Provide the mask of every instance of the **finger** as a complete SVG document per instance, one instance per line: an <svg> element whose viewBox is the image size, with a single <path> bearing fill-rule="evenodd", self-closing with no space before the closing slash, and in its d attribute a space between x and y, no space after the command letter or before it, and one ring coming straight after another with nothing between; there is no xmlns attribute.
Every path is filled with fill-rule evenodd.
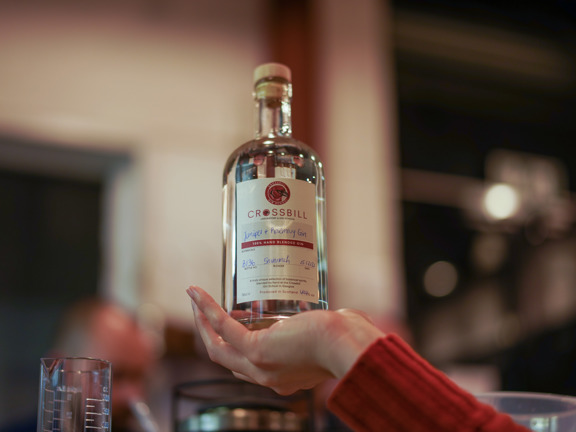
<svg viewBox="0 0 576 432"><path fill-rule="evenodd" d="M194 320L198 331L202 340L207 347L219 343L221 338L214 330L211 326L206 317L193 300L191 300L192 307L194 312Z"/></svg>
<svg viewBox="0 0 576 432"><path fill-rule="evenodd" d="M199 334L205 345L211 360L235 372L241 373L245 375L249 374L253 367L247 357L232 344L227 341L213 326L213 321L223 320L231 322L240 326L242 330L249 331L235 320L229 317L213 300L207 293L201 291L197 304L191 294L194 313L194 317ZM204 306L204 310L217 316L211 321L203 310L201 306ZM216 326L221 327L221 323Z"/></svg>
<svg viewBox="0 0 576 432"><path fill-rule="evenodd" d="M220 305L216 303L212 297L199 287L191 286L187 291L190 296L197 306L203 313L211 327L220 337L244 353L243 348L249 336L250 331L240 323L231 317L224 311Z"/></svg>
<svg viewBox="0 0 576 432"><path fill-rule="evenodd" d="M202 311L197 307L195 307L195 321L198 332L206 347L209 356L211 360L235 372L246 373L252 366L243 354L233 346L227 342L211 327L210 323Z"/></svg>
<svg viewBox="0 0 576 432"><path fill-rule="evenodd" d="M239 355L239 353L214 330L206 316L198 306L192 301L196 326L201 338L206 346L210 354L212 351L220 351L230 356Z"/></svg>

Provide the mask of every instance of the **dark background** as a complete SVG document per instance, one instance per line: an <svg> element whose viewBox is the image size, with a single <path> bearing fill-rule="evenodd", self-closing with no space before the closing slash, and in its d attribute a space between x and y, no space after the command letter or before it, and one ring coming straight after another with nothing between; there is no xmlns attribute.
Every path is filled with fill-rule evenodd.
<svg viewBox="0 0 576 432"><path fill-rule="evenodd" d="M485 45L475 61L464 61L451 53L452 45L448 43L443 51L426 50L425 46L418 52L405 48L406 33L397 32L395 50L401 167L406 168L484 179L486 158L494 149L505 149L556 158L564 164L568 177L568 190L573 193L576 183L576 103L576 4L568 1L531 2L509 1L430 1L394 0L393 5L397 26L401 26L403 17L424 17L456 23L464 29L463 40L469 33L481 38L483 29L494 35L486 40L498 45L498 31L530 40L534 49L547 48L563 60L566 71L552 70L550 76L535 77L482 63L482 57L491 51ZM430 324L427 314L448 304L464 307L467 291L481 278L470 264L471 243L478 231L456 207L405 200L402 205L407 312L417 345L422 342L423 328ZM453 362L494 364L500 372L503 389L576 394L576 327L569 321L560 327L540 329L530 333L520 331L514 342L505 346L496 344L479 355L449 359ZM517 294L523 289L518 276L526 262L522 259L536 247L529 242L522 230L505 234L510 250L496 277L503 288L500 293L512 314L517 306ZM456 290L444 298L434 298L424 291L422 280L426 267L439 259L454 263L460 275ZM469 46L473 58L477 46ZM572 228L565 236L564 240L573 236ZM502 65L510 60L502 57Z"/></svg>

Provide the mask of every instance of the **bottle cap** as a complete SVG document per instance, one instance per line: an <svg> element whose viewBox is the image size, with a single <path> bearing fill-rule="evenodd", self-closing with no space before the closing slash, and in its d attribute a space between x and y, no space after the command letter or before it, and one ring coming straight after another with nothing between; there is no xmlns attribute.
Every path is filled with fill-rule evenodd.
<svg viewBox="0 0 576 432"><path fill-rule="evenodd" d="M278 77L283 78L290 82L291 82L291 70L286 66L282 64L278 63L268 63L258 66L254 71L254 83L258 82L260 79L268 77Z"/></svg>

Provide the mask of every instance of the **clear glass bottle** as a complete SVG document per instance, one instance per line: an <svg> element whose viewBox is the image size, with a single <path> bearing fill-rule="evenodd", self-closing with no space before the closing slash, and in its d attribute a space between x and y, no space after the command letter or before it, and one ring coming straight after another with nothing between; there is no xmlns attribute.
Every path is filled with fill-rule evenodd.
<svg viewBox="0 0 576 432"><path fill-rule="evenodd" d="M326 213L325 200L325 184L323 166L316 152L305 144L292 138L291 117L292 86L290 69L276 62L259 66L254 73L254 93L256 117L255 138L233 151L225 166L223 180L223 306L229 314L251 329L265 328L277 321L303 311L328 308L327 295L327 274L325 226Z"/></svg>

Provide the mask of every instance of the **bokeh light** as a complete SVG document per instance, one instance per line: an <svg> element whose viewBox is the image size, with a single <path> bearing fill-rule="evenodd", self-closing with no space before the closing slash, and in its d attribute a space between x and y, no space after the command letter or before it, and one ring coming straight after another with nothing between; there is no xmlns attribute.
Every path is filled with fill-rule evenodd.
<svg viewBox="0 0 576 432"><path fill-rule="evenodd" d="M489 217L499 220L503 220L513 217L518 211L520 207L520 198L519 194L515 188L507 184L500 183L492 185L488 188L484 196L484 208Z"/></svg>
<svg viewBox="0 0 576 432"><path fill-rule="evenodd" d="M436 297L443 297L449 295L456 287L458 280L458 272L455 266L451 263L447 261L437 261L428 267L428 268L425 272L423 280L425 291L430 295Z"/></svg>

